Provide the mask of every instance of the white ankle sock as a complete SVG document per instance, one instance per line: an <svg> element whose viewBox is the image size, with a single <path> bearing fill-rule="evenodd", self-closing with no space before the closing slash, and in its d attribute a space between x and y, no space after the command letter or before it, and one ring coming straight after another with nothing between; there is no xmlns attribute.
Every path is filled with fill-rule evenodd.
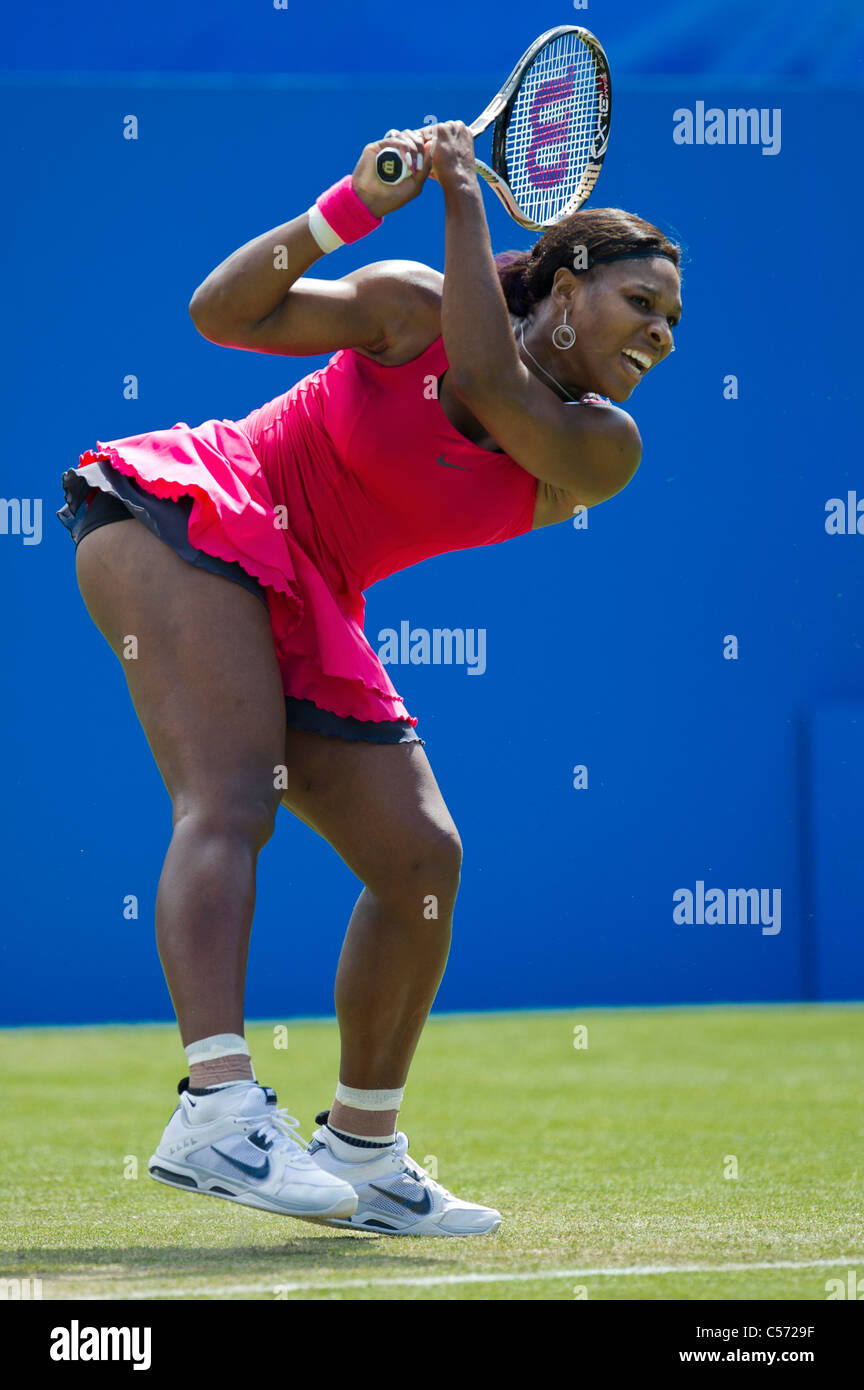
<svg viewBox="0 0 864 1390"><path fill-rule="evenodd" d="M365 1162L387 1151L395 1142L397 1133L369 1135L361 1135L340 1124L334 1124L328 1119L327 1125L330 1147L336 1157L345 1162ZM364 1089L349 1087L340 1081L336 1086L335 1100L347 1107L351 1107L368 1113L396 1111L401 1107L405 1087L390 1089Z"/></svg>
<svg viewBox="0 0 864 1390"><path fill-rule="evenodd" d="M395 1142L395 1134L392 1141L376 1139L372 1142L377 1146L373 1147L366 1147L351 1143L339 1137L344 1131L333 1130L328 1123L327 1127L327 1139L329 1147L334 1156L343 1162L363 1164L385 1155Z"/></svg>
<svg viewBox="0 0 864 1390"><path fill-rule="evenodd" d="M253 1079L246 1078L242 1079L237 1079L222 1083L218 1083L201 1088L206 1092L211 1093L235 1086L247 1086L259 1084Z"/></svg>

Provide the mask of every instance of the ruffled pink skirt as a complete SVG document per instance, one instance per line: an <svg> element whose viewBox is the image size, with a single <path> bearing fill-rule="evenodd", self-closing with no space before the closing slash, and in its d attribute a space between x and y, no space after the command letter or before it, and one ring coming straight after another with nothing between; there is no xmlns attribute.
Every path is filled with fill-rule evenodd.
<svg viewBox="0 0 864 1390"><path fill-rule="evenodd" d="M179 422L173 428L105 442L79 456L82 468L103 459L156 497L174 500L188 494L194 498L188 525L189 544L218 559L236 562L265 588L284 693L339 715L367 721L403 720L416 725L363 632L365 599L362 593L335 595L309 555L279 520L270 488L247 434L234 422L210 420L195 428Z"/></svg>

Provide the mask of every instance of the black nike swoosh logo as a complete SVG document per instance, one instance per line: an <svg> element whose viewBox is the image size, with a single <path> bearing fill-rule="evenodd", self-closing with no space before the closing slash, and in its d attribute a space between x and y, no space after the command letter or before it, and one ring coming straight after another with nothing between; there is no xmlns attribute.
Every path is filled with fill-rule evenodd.
<svg viewBox="0 0 864 1390"><path fill-rule="evenodd" d="M398 1194L390 1189L370 1183L370 1187L377 1192L404 1207L413 1214L420 1215L427 1214L432 1208L432 1200L431 1195L428 1191L424 1191L420 1199L414 1200Z"/></svg>
<svg viewBox="0 0 864 1390"><path fill-rule="evenodd" d="M220 1150L214 1145L214 1151L226 1161L246 1175L261 1179L266 1178L270 1172L270 1160L265 1158L263 1164L255 1166L247 1163Z"/></svg>
<svg viewBox="0 0 864 1390"><path fill-rule="evenodd" d="M460 469L464 471L474 471L467 466L451 463L444 459L443 456L439 456L436 462L440 465Z"/></svg>

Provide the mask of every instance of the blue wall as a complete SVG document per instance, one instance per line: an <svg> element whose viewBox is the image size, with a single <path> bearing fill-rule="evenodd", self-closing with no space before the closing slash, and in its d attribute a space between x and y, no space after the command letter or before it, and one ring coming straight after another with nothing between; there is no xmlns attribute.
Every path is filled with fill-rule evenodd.
<svg viewBox="0 0 864 1390"><path fill-rule="evenodd" d="M458 666L392 668L467 847L452 956L437 1008L470 1009L677 1001L861 997L864 992L862 535L826 534L826 502L864 489L860 449L861 291L858 269L862 111L858 5L821 6L838 44L808 43L810 9L763 5L759 24L734 33L735 5L666 5L650 24L636 7L496 6L437 5L434 21L400 23L383 50L359 10L329 6L324 20L250 10L237 1L162 14L163 7L44 7L12 16L14 69L0 79L7 213L3 220L5 437L0 496L43 499L42 543L0 534L5 610L3 861L0 1022L16 1023L171 1017L151 933L156 882L170 831L170 806L132 709L120 668L87 617L75 585L72 542L56 520L60 473L95 441L207 418L239 418L320 363L221 350L198 337L185 310L192 288L235 246L300 212L390 125L420 124L425 115L472 117L536 31L575 16L608 45L615 98L610 151L592 205L619 205L655 221L687 246L678 352L630 401L644 441L643 466L626 492L590 512L587 531L564 524L494 548L440 557L368 591L367 633L398 625L487 629L487 673L474 677ZM248 995L250 1017L332 1013L332 972L358 884L328 847L287 814L262 858ZM370 259L405 256L443 265L441 191L429 184L423 197L317 269L333 278ZM782 109L782 150L673 143L673 111L697 103ZM781 890L782 929L674 922L673 893L715 888ZM531 244L490 197L486 203L494 249ZM121 139L121 118L133 112L141 125L136 143ZM123 401L125 374L139 376L140 399ZM139 897L139 919L123 918L125 895ZM574 766L587 765L588 789L573 788ZM738 638L738 659L723 659L726 635ZM728 375L738 377L738 399L723 399ZM322 131L319 155L308 156L310 133ZM465 47L443 41L457 22Z"/></svg>

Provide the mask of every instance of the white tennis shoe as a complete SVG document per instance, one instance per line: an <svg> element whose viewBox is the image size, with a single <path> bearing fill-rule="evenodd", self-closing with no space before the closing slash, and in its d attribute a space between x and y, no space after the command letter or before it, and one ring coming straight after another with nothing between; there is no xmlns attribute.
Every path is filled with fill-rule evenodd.
<svg viewBox="0 0 864 1390"><path fill-rule="evenodd" d="M377 1156L358 1162L345 1162L335 1156L330 1146L330 1132L324 1127L327 1111L315 1118L323 1125L313 1135L308 1151L321 1170L350 1183L358 1198L357 1210L348 1216L328 1219L325 1224L389 1235L450 1237L490 1234L497 1230L502 1218L497 1210L458 1199L408 1156L408 1140L404 1132L397 1133L395 1145Z"/></svg>
<svg viewBox="0 0 864 1390"><path fill-rule="evenodd" d="M180 1091L180 1101L147 1168L154 1180L200 1195L210 1195L279 1214L316 1221L332 1218L349 1218L357 1207L357 1197L352 1186L338 1175L327 1172L308 1155L304 1141L296 1133L299 1121L277 1107L275 1091L251 1082L247 1086L235 1085L204 1095L190 1096L187 1088Z"/></svg>

